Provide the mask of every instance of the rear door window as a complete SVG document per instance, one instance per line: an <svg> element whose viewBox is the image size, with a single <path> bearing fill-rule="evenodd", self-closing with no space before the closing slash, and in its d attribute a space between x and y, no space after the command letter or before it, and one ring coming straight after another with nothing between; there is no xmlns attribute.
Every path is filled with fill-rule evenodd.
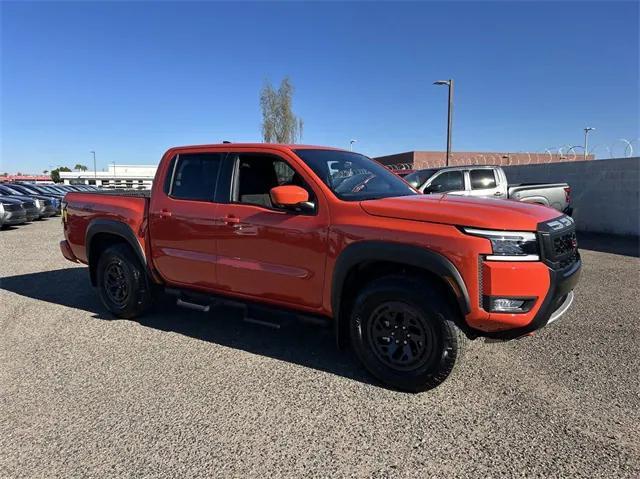
<svg viewBox="0 0 640 479"><path fill-rule="evenodd" d="M494 172L492 169L476 169L469 172L470 178L471 188L472 190L489 189L496 188L496 180Z"/></svg>
<svg viewBox="0 0 640 479"><path fill-rule="evenodd" d="M171 189L169 194L172 198L176 199L200 201L214 201L216 187L221 167L222 161L225 155L220 153L195 153L191 154L181 154L176 159L176 163L171 182Z"/></svg>
<svg viewBox="0 0 640 479"><path fill-rule="evenodd" d="M440 174L433 180L425 192L426 193L443 193L453 191L460 191L465 190L463 171L448 171Z"/></svg>

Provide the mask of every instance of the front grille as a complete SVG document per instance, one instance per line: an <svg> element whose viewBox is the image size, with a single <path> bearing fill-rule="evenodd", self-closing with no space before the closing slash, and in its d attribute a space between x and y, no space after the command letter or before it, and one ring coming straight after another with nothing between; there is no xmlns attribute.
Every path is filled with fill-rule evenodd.
<svg viewBox="0 0 640 479"><path fill-rule="evenodd" d="M541 240L541 255L544 262L553 269L563 269L570 266L580 259L575 230L575 224L571 218L567 216L563 216L559 218L548 222L538 224L538 230Z"/></svg>
<svg viewBox="0 0 640 479"><path fill-rule="evenodd" d="M553 248L554 256L559 257L573 251L577 250L577 240L575 232L570 232L560 235L562 236L553 237Z"/></svg>
<svg viewBox="0 0 640 479"><path fill-rule="evenodd" d="M4 207L5 211L10 212L19 211L22 207L18 204L4 204Z"/></svg>

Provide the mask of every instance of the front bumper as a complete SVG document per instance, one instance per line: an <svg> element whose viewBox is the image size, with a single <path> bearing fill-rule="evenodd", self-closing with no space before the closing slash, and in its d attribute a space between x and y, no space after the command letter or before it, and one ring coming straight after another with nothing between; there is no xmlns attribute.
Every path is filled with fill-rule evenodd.
<svg viewBox="0 0 640 479"><path fill-rule="evenodd" d="M40 212L38 208L34 207L32 208L26 208L26 220L29 222L36 220L40 218Z"/></svg>
<svg viewBox="0 0 640 479"><path fill-rule="evenodd" d="M484 333L483 336L496 339L514 339L531 333L559 319L568 310L572 303L574 296L573 291L579 280L581 272L582 266L581 260L579 259L565 269L555 270L548 268L549 274L549 290L542 303L538 309L530 323L524 326L508 330L491 332Z"/></svg>
<svg viewBox="0 0 640 479"><path fill-rule="evenodd" d="M569 308L573 302L574 298L574 294L571 290L565 297L564 301L559 308L552 313L548 321L547 320L547 325L548 325L560 318Z"/></svg>
<svg viewBox="0 0 640 479"><path fill-rule="evenodd" d="M5 212L5 215L3 225L18 225L23 224L28 221L26 215L24 211L17 211L19 212L13 211L14 212L8 211L10 212Z"/></svg>
<svg viewBox="0 0 640 479"><path fill-rule="evenodd" d="M42 214L42 218L46 218L54 216L59 213L58 209L54 206L52 205L46 205Z"/></svg>

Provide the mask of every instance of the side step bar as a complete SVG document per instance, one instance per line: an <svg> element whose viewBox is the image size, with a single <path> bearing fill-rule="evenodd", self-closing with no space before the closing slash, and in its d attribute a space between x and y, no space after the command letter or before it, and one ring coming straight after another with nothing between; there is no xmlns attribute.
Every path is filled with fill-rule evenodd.
<svg viewBox="0 0 640 479"><path fill-rule="evenodd" d="M209 312L210 310L210 305L203 305L191 302L186 301L180 298L178 298L176 304L181 307L198 311L205 312Z"/></svg>
<svg viewBox="0 0 640 479"><path fill-rule="evenodd" d="M218 305L224 305L242 309L243 321L280 330L283 325L292 320L300 321L327 328L331 323L331 319L326 317L288 309L276 307L254 302L245 302L211 294L173 288L164 288L167 294L177 297L176 305L187 309L207 313L214 307Z"/></svg>

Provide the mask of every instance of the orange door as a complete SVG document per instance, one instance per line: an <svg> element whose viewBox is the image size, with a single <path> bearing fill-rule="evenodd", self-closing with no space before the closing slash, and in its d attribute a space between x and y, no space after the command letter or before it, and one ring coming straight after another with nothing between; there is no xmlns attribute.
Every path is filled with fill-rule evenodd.
<svg viewBox="0 0 640 479"><path fill-rule="evenodd" d="M215 201L216 188L225 154L219 153L190 153L178 155L171 161L164 186L155 188L152 199L152 208L149 215L153 262L158 272L167 283L180 286L196 287L202 289L212 289L216 287L216 230L219 225L217 221L219 205Z"/></svg>
<svg viewBox="0 0 640 479"><path fill-rule="evenodd" d="M327 247L328 209L321 196L310 186L311 182L295 169L295 165L280 157L256 153L239 153L229 160L234 162L230 203L219 204L217 212L221 226L217 239L217 275L220 289L240 296L253 297L278 303L290 303L310 309L319 309L321 305ZM270 188L283 184L296 184L308 190L315 208L302 212L297 212L282 210L271 204L269 193Z"/></svg>

